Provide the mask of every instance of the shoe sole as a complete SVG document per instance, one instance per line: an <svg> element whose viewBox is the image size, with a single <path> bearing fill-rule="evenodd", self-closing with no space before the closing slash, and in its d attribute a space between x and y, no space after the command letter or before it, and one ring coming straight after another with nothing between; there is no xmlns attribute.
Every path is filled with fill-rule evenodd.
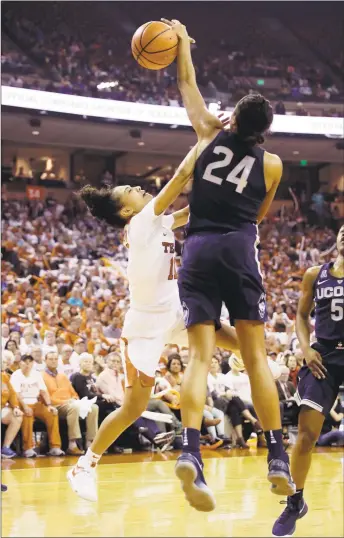
<svg viewBox="0 0 344 538"><path fill-rule="evenodd" d="M7 455L1 454L1 459L11 459L15 457L17 455L15 454L11 455Z"/></svg>
<svg viewBox="0 0 344 538"><path fill-rule="evenodd" d="M200 488L194 483L197 477L197 471L194 465L186 461L176 463L175 473L180 481L187 500L192 507L199 511L208 512L215 510L216 502L213 493L205 484L204 487Z"/></svg>
<svg viewBox="0 0 344 538"><path fill-rule="evenodd" d="M166 443L159 449L161 453L165 453L164 452L169 450L173 450L173 447L171 442L168 442Z"/></svg>
<svg viewBox="0 0 344 538"><path fill-rule="evenodd" d="M97 497L96 499L92 499L88 497L81 495L81 494L78 489L75 485L73 479L73 475L72 473L73 469L70 469L67 473L67 478L71 487L72 490L81 498L90 502L97 502Z"/></svg>
<svg viewBox="0 0 344 538"><path fill-rule="evenodd" d="M267 476L268 480L271 484L271 490L273 494L284 496L290 496L294 495L296 491L296 487L294 483L290 482L289 478L283 473L278 473L274 473Z"/></svg>
<svg viewBox="0 0 344 538"><path fill-rule="evenodd" d="M157 435L154 441L155 445L159 446L160 445L164 445L164 444L173 442L173 441L175 437L173 432L167 432L169 433Z"/></svg>

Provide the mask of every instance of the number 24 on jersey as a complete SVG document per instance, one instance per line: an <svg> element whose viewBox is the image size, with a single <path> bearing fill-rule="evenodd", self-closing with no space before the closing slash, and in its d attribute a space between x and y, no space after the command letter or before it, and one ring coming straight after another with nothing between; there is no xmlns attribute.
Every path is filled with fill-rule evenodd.
<svg viewBox="0 0 344 538"><path fill-rule="evenodd" d="M241 194L246 186L248 181L248 177L253 167L256 158L246 155L227 176L226 181L233 183L236 185L235 191ZM213 175L213 170L222 168L230 165L234 155L232 151L225 146L216 146L212 152L218 155L224 154L224 158L223 160L208 164L202 178L218 185L222 185L223 179L214 174ZM241 173L240 177L237 176Z"/></svg>

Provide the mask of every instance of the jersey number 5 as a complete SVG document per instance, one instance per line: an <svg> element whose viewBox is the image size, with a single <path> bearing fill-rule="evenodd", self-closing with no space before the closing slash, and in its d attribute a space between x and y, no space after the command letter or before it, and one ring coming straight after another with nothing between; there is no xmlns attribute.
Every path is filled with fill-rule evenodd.
<svg viewBox="0 0 344 538"><path fill-rule="evenodd" d="M344 319L344 298L336 298L331 300L331 319L334 321L340 321Z"/></svg>
<svg viewBox="0 0 344 538"><path fill-rule="evenodd" d="M226 181L236 184L236 188L235 191L241 194L246 186L249 175L256 159L250 156L245 156L226 177ZM218 185L222 185L223 179L217 176L212 173L213 170L229 166L234 155L230 149L224 146L216 146L212 152L218 155L224 154L224 158L223 160L208 164L202 178ZM241 173L240 177L237 176Z"/></svg>

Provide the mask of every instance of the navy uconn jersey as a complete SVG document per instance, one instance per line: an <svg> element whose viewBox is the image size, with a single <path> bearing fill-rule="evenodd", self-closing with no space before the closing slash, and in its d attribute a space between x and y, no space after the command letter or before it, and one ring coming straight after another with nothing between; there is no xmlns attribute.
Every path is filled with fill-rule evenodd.
<svg viewBox="0 0 344 538"><path fill-rule="evenodd" d="M314 285L315 317L315 332L317 339L332 340L343 340L344 345L344 278L339 279L330 274L330 269L334 263L327 263L322 266Z"/></svg>
<svg viewBox="0 0 344 538"><path fill-rule="evenodd" d="M192 191L189 198L190 214L187 230L187 234L204 231L221 231L226 232L240 228L242 224L251 223L256 224L259 209L266 195L266 188L264 174L264 150L257 146L253 147L241 141L235 133L220 131L213 141L207 146L196 161Z"/></svg>

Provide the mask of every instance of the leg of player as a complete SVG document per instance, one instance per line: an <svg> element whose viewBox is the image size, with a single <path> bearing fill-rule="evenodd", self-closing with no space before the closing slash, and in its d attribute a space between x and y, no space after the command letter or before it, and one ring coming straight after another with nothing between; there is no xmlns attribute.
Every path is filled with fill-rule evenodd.
<svg viewBox="0 0 344 538"><path fill-rule="evenodd" d="M207 378L209 367L215 347L215 329L213 320L200 324L195 324L188 328L189 348L189 361L183 379L180 402L183 428L183 453L178 459L175 470L177 476L180 480L186 497L191 506L200 511L212 511L215 507L215 500L213 494L206 484L203 474L203 465L200 453L200 431L204 406L206 400Z"/></svg>
<svg viewBox="0 0 344 538"><path fill-rule="evenodd" d="M268 366L264 335L264 323L257 321L236 320L236 329L240 346L241 355L250 379L253 403L264 431L269 452L268 457L269 472L268 479L272 484L271 488L272 492L281 495L291 495L295 493L295 485L292 480L289 467L289 458L284 449L279 402L277 390L273 377Z"/></svg>
<svg viewBox="0 0 344 538"><path fill-rule="evenodd" d="M291 461L291 467L292 475L296 485L296 493L287 499L287 506L275 523L272 531L274 536L290 536L295 532L297 520L306 515L308 511L308 507L303 497L303 492L306 479L310 468L313 449L320 434L324 420L324 415L318 411L302 405L299 416L298 433L297 440L292 452Z"/></svg>
<svg viewBox="0 0 344 538"><path fill-rule="evenodd" d="M67 476L72 488L81 498L92 501L97 501L97 491L95 471L96 466L103 454L118 437L121 433L138 419L146 408L151 394L151 386L147 387L143 387L139 378L137 377L132 387L126 389L123 405L115 411L110 414L102 423L95 438L85 456L80 457L77 463L67 474Z"/></svg>

